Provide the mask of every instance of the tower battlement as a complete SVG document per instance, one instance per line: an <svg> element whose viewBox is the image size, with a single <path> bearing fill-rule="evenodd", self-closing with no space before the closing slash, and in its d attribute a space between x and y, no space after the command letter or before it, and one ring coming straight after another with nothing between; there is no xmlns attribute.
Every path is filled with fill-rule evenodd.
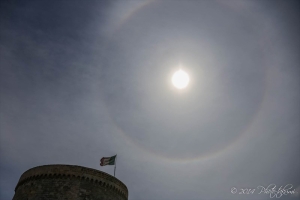
<svg viewBox="0 0 300 200"><path fill-rule="evenodd" d="M85 167L70 165L45 165L32 168L23 173L15 189L15 193L13 200L33 199L31 200L45 199L50 200L55 199L71 199L69 200L97 199L128 200L128 190L125 184L113 176L101 171Z"/></svg>

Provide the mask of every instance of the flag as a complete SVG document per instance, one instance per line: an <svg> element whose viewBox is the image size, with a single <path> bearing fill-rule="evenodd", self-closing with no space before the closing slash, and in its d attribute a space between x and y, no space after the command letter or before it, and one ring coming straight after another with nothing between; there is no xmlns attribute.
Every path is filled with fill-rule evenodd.
<svg viewBox="0 0 300 200"><path fill-rule="evenodd" d="M105 157L101 158L100 163L101 161L100 166L111 165L115 165L116 155L115 156L109 157Z"/></svg>

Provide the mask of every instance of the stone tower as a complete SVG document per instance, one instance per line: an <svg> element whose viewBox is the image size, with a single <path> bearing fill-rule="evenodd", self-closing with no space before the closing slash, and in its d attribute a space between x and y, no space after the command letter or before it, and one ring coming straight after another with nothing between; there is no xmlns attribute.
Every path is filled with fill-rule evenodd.
<svg viewBox="0 0 300 200"><path fill-rule="evenodd" d="M32 168L23 173L15 189L15 194L12 200L86 200L128 200L128 190L125 184L116 178L106 173L93 169L79 166L69 165L45 165Z"/></svg>

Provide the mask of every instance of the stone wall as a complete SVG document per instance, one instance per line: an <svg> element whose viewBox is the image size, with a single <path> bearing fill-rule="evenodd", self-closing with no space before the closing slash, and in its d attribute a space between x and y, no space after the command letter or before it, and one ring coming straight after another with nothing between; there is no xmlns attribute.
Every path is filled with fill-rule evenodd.
<svg viewBox="0 0 300 200"><path fill-rule="evenodd" d="M106 173L97 170L84 167L69 165L46 165L33 168L23 173L15 189L15 194L12 200L58 200L110 200L128 200L128 191L126 185L114 177Z"/></svg>

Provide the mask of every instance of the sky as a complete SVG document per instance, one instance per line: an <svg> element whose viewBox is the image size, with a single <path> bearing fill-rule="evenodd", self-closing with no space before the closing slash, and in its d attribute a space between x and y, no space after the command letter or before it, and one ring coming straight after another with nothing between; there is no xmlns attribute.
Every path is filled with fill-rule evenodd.
<svg viewBox="0 0 300 200"><path fill-rule="evenodd" d="M12 199L15 187L22 173L35 166L50 164L66 164L83 166L100 170L113 175L114 166L100 167L100 159L117 154L116 177L128 186L130 200L227 200L259 200L272 199L270 194L264 194L260 189L276 185L275 190L290 184L295 193L276 197L285 200L300 199L300 66L300 23L300 2L291 0L282 1L276 0L249 1L239 0L186 1L180 0L113 0L31 1L5 0L0 3L0 186L0 200ZM181 68L190 75L190 83L185 89L177 90L171 83L172 73ZM253 194L239 194L247 189L254 190Z"/></svg>

